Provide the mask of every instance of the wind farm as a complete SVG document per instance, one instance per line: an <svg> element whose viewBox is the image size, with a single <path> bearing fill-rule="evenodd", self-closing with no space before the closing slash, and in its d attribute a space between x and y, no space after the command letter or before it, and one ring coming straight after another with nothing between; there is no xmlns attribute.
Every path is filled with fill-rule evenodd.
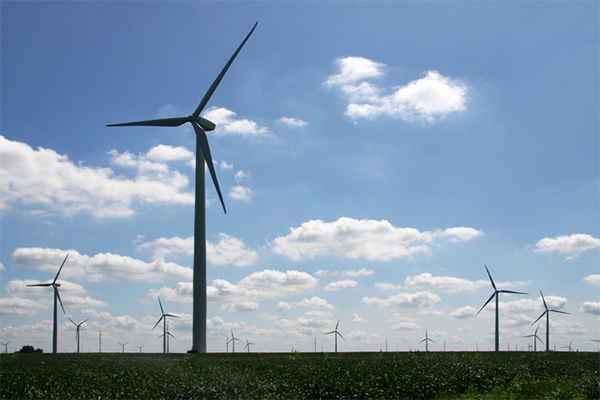
<svg viewBox="0 0 600 400"><path fill-rule="evenodd" d="M168 331L168 323L167 318L180 318L179 316L169 313L165 313L161 302L159 297L158 300L161 312L161 316L156 323L152 329L153 331L156 327L163 320L163 334L159 337L163 337L163 353L168 353L168 346L169 336L173 336Z"/></svg>
<svg viewBox="0 0 600 400"><path fill-rule="evenodd" d="M543 294L541 290L540 289L540 293L542 300L544 308L544 312L532 323L532 325L539 321L545 314L546 318L546 352L550 352L550 327L549 316L551 312L559 313L564 314L569 314L569 313L562 311L548 308L546 301Z"/></svg>

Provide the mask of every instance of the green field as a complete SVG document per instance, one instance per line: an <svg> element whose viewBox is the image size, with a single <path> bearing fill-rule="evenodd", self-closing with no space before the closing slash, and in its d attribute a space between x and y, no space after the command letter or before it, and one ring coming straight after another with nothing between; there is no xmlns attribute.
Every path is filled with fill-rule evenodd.
<svg viewBox="0 0 600 400"><path fill-rule="evenodd" d="M75 399L128 399L191 398L328 399L338 398L357 399L381 398L396 399L469 399L473 398L496 399L563 399L567 398L598 399L600 395L599 353L469 352L431 352L391 353L352 353L330 354L325 353L263 354L254 353L189 355L181 354L9 354L0 356L0 393L2 399L41 398Z"/></svg>

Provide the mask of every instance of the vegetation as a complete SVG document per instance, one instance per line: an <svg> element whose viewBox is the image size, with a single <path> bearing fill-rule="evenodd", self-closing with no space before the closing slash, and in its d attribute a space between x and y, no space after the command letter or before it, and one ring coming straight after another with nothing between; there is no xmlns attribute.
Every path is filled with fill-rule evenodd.
<svg viewBox="0 0 600 400"><path fill-rule="evenodd" d="M0 399L41 398L79 399L96 398L128 399L191 398L228 399L242 398L283 399L385 398L404 399L553 399L557 398L598 399L600 395L599 353L543 353L521 352L481 353L463 352L357 353L327 354L294 352L290 354L138 354L1 354L0 359Z"/></svg>

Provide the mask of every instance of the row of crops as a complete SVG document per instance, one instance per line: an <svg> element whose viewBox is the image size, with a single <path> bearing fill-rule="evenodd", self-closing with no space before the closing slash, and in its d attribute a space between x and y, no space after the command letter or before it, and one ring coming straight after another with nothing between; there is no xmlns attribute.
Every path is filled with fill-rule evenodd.
<svg viewBox="0 0 600 400"><path fill-rule="evenodd" d="M600 397L599 353L511 353L381 353L303 354L208 354L204 355L162 354L36 354L0 355L0 394L2 399L41 398L61 398L157 399L162 398L259 399L355 399L388 398L400 399L509 398L528 399L583 398L596 399Z"/></svg>

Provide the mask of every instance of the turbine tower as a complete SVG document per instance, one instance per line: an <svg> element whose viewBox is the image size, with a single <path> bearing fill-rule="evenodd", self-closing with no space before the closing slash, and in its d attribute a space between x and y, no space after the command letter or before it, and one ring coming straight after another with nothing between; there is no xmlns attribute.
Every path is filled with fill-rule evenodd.
<svg viewBox="0 0 600 400"><path fill-rule="evenodd" d="M176 127L188 122L192 123L196 136L196 160L194 242L193 299L192 324L192 352L206 353L206 326L207 312L206 277L206 237L204 164L206 162L218 195L224 211L226 211L213 163L206 134L206 131L212 131L217 127L214 123L200 116L201 113L232 63L256 27L258 23L257 21L252 29L234 53L206 93L193 114L186 117L172 118L116 124L106 126L149 126Z"/></svg>
<svg viewBox="0 0 600 400"><path fill-rule="evenodd" d="M496 307L495 312L495 351L498 352L499 350L499 293L521 294L528 295L528 293L514 291L508 290L498 290L486 265L484 265L487 273L491 282L494 292L490 298L487 301L481 308L478 312L477 315L484 309L491 300L495 297L495 303Z"/></svg>
<svg viewBox="0 0 600 400"><path fill-rule="evenodd" d="M338 319L335 329L332 331L325 333L325 335L332 334L334 334L335 342L335 352L337 355L337 338L338 334L342 339L346 339L339 333L338 328L340 320Z"/></svg>
<svg viewBox="0 0 600 400"><path fill-rule="evenodd" d="M164 311L162 304L159 297L158 298L158 299L161 311L161 316L157 322L154 326L152 330L154 330L158 324L162 321L163 321L163 335L160 336L163 337L163 353L167 353L167 339L168 341L167 334L168 327L167 322L167 317L170 317L179 318L179 316L171 314L165 314Z"/></svg>
<svg viewBox="0 0 600 400"><path fill-rule="evenodd" d="M430 341L434 343L437 343L428 337L427 328L426 331L426 335L424 339L419 342L419 344L423 342L427 343L426 344L426 352L428 352L428 342Z"/></svg>
<svg viewBox="0 0 600 400"><path fill-rule="evenodd" d="M545 315L546 315L546 352L549 352L550 340L550 331L549 318L550 312L554 312L566 314L570 314L569 313L558 310L550 309L548 309L547 302L546 304L545 299L541 290L540 291L540 292L545 310L532 324L533 325Z"/></svg>
<svg viewBox="0 0 600 400"><path fill-rule="evenodd" d="M77 349L77 353L80 353L80 329L82 324L86 322L86 321L90 318L86 319L78 324L74 322L71 318L67 318L76 326L76 335Z"/></svg>
<svg viewBox="0 0 600 400"><path fill-rule="evenodd" d="M61 285L56 282L61 271L69 255L67 254L52 283L36 284L26 285L29 287L52 287L54 291L54 301L53 324L53 331L52 352L57 354L57 332L58 328L57 317L57 299L60 304L64 314L66 313L60 297L58 289Z"/></svg>
<svg viewBox="0 0 600 400"><path fill-rule="evenodd" d="M537 346L536 345L538 339L542 344L544 343L541 339L537 334L537 332L539 328L539 323L534 333L535 334L532 334L524 336L524 338L531 337L533 338L534 346L534 352L538 351L537 350Z"/></svg>
<svg viewBox="0 0 600 400"><path fill-rule="evenodd" d="M167 329L165 333L159 336L160 337L166 338L166 353L169 354L170 352L170 337L176 339L171 333L168 329L168 322L167 324Z"/></svg>

